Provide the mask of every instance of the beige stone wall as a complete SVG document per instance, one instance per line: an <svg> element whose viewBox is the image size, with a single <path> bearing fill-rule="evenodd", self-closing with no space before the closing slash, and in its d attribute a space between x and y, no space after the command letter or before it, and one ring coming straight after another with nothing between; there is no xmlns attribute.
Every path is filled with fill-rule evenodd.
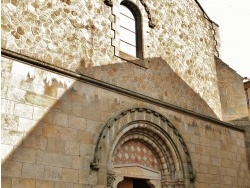
<svg viewBox="0 0 250 188"><path fill-rule="evenodd" d="M248 114L250 119L250 81L248 81L244 83L244 86L246 98L248 107Z"/></svg>
<svg viewBox="0 0 250 188"><path fill-rule="evenodd" d="M220 93L220 97L222 109L222 117L224 121L230 121L249 120L247 103L246 96L243 83L243 78L239 75L232 69L218 58L216 60L218 83Z"/></svg>
<svg viewBox="0 0 250 188"><path fill-rule="evenodd" d="M149 58L148 69L143 68L127 62L123 62L122 64L109 65L98 67L94 67L88 68L81 70L86 76L97 78L104 81L121 87L126 88L134 92L141 93L147 96L164 101L177 106L199 113L216 118L217 116L213 110L200 95L193 91L193 89L178 76L168 64L161 58Z"/></svg>
<svg viewBox="0 0 250 188"><path fill-rule="evenodd" d="M111 45L111 39L117 37L117 32L119 33L119 24L117 25L118 31L114 32L112 28L118 18L114 17L112 9L104 4L103 0L89 1L72 0L66 1L32 1L28 0L20 1L12 1L4 0L2 3L2 47L11 50L27 55L70 70L85 73L84 69L91 67L98 67L118 63L123 63L120 59L114 56L114 49ZM145 1L156 26L153 30L147 26L148 22L147 13L139 1L132 0L140 7L143 18L144 58L150 58L161 57L195 92L199 94L219 118L221 118L221 111L214 60L214 56L216 53L216 46L214 38L214 30L211 23L205 18L203 13L197 4L194 0L190 1L183 0L179 1ZM110 80L106 79L104 81L114 84L114 79L110 74ZM119 4L120 0L113 0L114 4ZM96 79L102 79L101 75L95 76ZM123 85L119 81L116 85ZM143 93L143 89L137 91ZM159 97L164 93L158 93ZM158 79L154 84L160 82ZM155 95L151 91L150 95Z"/></svg>
<svg viewBox="0 0 250 188"><path fill-rule="evenodd" d="M250 88L250 86L247 90L249 103L250 103ZM250 104L249 104L248 109L248 113L250 119Z"/></svg>
<svg viewBox="0 0 250 188"><path fill-rule="evenodd" d="M90 163L93 159L93 155L98 136L103 126L111 116L124 109L138 106L150 108L164 115L179 131L188 147L197 175L195 182L196 187L216 187L220 186L249 187L249 171L247 166L246 153L243 133L189 116L133 99L126 96L93 86L87 84L14 61L2 58L2 165L2 187L65 187L69 188L78 187L89 187L97 185L97 171L90 171Z"/></svg>

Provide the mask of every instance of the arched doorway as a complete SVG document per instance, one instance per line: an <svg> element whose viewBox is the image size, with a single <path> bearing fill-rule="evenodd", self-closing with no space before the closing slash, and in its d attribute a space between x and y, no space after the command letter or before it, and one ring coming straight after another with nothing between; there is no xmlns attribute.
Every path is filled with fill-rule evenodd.
<svg viewBox="0 0 250 188"><path fill-rule="evenodd" d="M147 180L143 179L137 179L129 178L125 178L124 180L118 183L117 188L152 188L147 184Z"/></svg>
<svg viewBox="0 0 250 188"><path fill-rule="evenodd" d="M177 129L161 114L152 110L144 108L134 108L132 109L124 110L109 120L101 133L95 150L95 154L93 162L91 166L93 170L99 170L100 174L99 179L99 185L105 185L101 183L105 181L105 172L106 174L106 182L107 187L114 188L118 185L121 186L129 186L128 183L138 185L145 183L145 179L147 179L147 185L156 188L172 186L177 187L193 187L194 174L189 152L185 143ZM126 182L124 183L119 184L121 182Z"/></svg>

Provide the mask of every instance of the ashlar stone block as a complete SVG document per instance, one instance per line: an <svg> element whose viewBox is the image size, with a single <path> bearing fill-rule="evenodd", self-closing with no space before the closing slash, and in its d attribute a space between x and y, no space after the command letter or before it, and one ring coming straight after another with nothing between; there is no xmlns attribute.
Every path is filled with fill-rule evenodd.
<svg viewBox="0 0 250 188"><path fill-rule="evenodd" d="M15 102L13 101L2 99L1 102L1 112L4 113L12 115L14 114Z"/></svg>
<svg viewBox="0 0 250 188"><path fill-rule="evenodd" d="M18 131L27 133L29 132L36 126L37 122L38 121L30 120L31 119L21 118L20 116L18 124Z"/></svg>
<svg viewBox="0 0 250 188"><path fill-rule="evenodd" d="M40 107L34 106L33 119L36 120L42 120L40 119L44 118L44 116L48 113L49 109L49 108L44 107Z"/></svg>
<svg viewBox="0 0 250 188"><path fill-rule="evenodd" d="M94 174L90 174L89 171L79 171L79 183L91 184L93 185L97 183L97 178L96 174L92 173Z"/></svg>
<svg viewBox="0 0 250 188"><path fill-rule="evenodd" d="M12 187L19 188L35 188L35 180L28 179L14 178L13 177L12 186Z"/></svg>
<svg viewBox="0 0 250 188"><path fill-rule="evenodd" d="M55 182L54 188L73 188L74 183L73 185L73 183L59 182Z"/></svg>
<svg viewBox="0 0 250 188"><path fill-rule="evenodd" d="M67 128L68 124L68 115L63 113L57 112L54 114L53 120L53 124L59 125L62 126L66 126Z"/></svg>
<svg viewBox="0 0 250 188"><path fill-rule="evenodd" d="M223 181L223 183L228 185L232 185L232 177L228 176L224 176Z"/></svg>
<svg viewBox="0 0 250 188"><path fill-rule="evenodd" d="M7 95L7 99L17 102L22 103L26 102L25 101L25 97L26 91L21 89L15 88L10 87L8 90Z"/></svg>
<svg viewBox="0 0 250 188"><path fill-rule="evenodd" d="M210 156L202 155L201 154L202 163L205 164L211 164L211 160Z"/></svg>
<svg viewBox="0 0 250 188"><path fill-rule="evenodd" d="M86 185L82 184L74 184L74 188L86 188ZM93 186L91 187L95 188L95 186Z"/></svg>
<svg viewBox="0 0 250 188"><path fill-rule="evenodd" d="M214 166L213 165L209 166L209 173L212 174L220 174L220 171L218 166Z"/></svg>
<svg viewBox="0 0 250 188"><path fill-rule="evenodd" d="M5 161L2 165L1 170L2 176L13 177L21 177L22 163L18 162L9 161Z"/></svg>
<svg viewBox="0 0 250 188"><path fill-rule="evenodd" d="M29 105L19 103L15 103L14 114L15 115L19 117L28 118L28 119L32 119L33 113L33 107Z"/></svg>
<svg viewBox="0 0 250 188"><path fill-rule="evenodd" d="M69 127L74 128L80 130L85 130L86 128L86 119L84 118L73 116L69 116Z"/></svg>
<svg viewBox="0 0 250 188"><path fill-rule="evenodd" d="M33 75L35 70L35 68L25 64L15 61L14 61L12 66L11 73L17 75L24 77L27 77L29 75Z"/></svg>
<svg viewBox="0 0 250 188"><path fill-rule="evenodd" d="M64 167L68 168L71 167L71 163L72 157L69 155L61 154L57 153L53 153L46 151L40 151L38 150L36 154L36 164L49 165L53 166Z"/></svg>
<svg viewBox="0 0 250 188"><path fill-rule="evenodd" d="M1 140L2 144L11 145L17 145L21 142L23 137L23 133L21 132L16 131L12 130L2 130L1 133Z"/></svg>
<svg viewBox="0 0 250 188"><path fill-rule="evenodd" d="M212 182L213 182L214 176L211 174L204 174L204 178L205 182L209 183Z"/></svg>
<svg viewBox="0 0 250 188"><path fill-rule="evenodd" d="M235 176L233 177L237 176L237 169L231 168L227 168L227 175L230 176Z"/></svg>
<svg viewBox="0 0 250 188"><path fill-rule="evenodd" d="M56 99L46 96L37 94L36 93L28 92L27 91L25 98L26 102L27 102L34 105L45 107L51 108L56 103ZM36 87L37 89L39 88L37 87Z"/></svg>
<svg viewBox="0 0 250 188"><path fill-rule="evenodd" d="M78 131L74 129L66 127L50 124L46 123L43 127L43 135L45 136L54 138L59 139L71 141L76 141L77 139L77 133Z"/></svg>
<svg viewBox="0 0 250 188"><path fill-rule="evenodd" d="M217 166L221 166L221 158L217 157L211 157L211 164Z"/></svg>
<svg viewBox="0 0 250 188"><path fill-rule="evenodd" d="M94 152L94 146L89 144L85 144L84 143L80 144L80 155L85 156L92 156L92 155Z"/></svg>
<svg viewBox="0 0 250 188"><path fill-rule="evenodd" d="M42 150L46 150L47 146L47 139L46 137L33 134L28 134L26 138L23 141L22 147L30 148L35 149Z"/></svg>
<svg viewBox="0 0 250 188"><path fill-rule="evenodd" d="M102 123L97 121L89 120L87 120L87 131L94 133L95 133L101 129L102 125Z"/></svg>
<svg viewBox="0 0 250 188"><path fill-rule="evenodd" d="M65 142L64 140L52 138L48 137L48 140L47 151L58 153L65 153Z"/></svg>
<svg viewBox="0 0 250 188"><path fill-rule="evenodd" d="M44 166L42 165L38 165L26 163L23 163L22 173L22 177L24 178L35 179L43 179L44 173Z"/></svg>
<svg viewBox="0 0 250 188"><path fill-rule="evenodd" d="M82 105L83 104L79 105L73 105L72 109L71 113L72 111L72 115L77 116L81 116L82 112L82 107L83 109Z"/></svg>
<svg viewBox="0 0 250 188"><path fill-rule="evenodd" d="M65 146L65 153L68 154L75 155L79 155L79 149L80 151L79 147L80 149L79 144L79 143L68 141L66 141Z"/></svg>
<svg viewBox="0 0 250 188"><path fill-rule="evenodd" d="M87 131L78 131L77 134L77 142L88 144L94 144L94 136L96 136L92 133Z"/></svg>
<svg viewBox="0 0 250 188"><path fill-rule="evenodd" d="M101 111L91 107L85 107L87 108L83 108L82 111L82 116L87 119L98 121L102 120L101 119Z"/></svg>
<svg viewBox="0 0 250 188"><path fill-rule="evenodd" d="M44 177L45 180L49 180L60 181L62 180L62 168L50 166L45 166Z"/></svg>
<svg viewBox="0 0 250 188"><path fill-rule="evenodd" d="M77 183L78 181L78 170L73 169L69 169L63 168L62 180L66 182L70 182Z"/></svg>
<svg viewBox="0 0 250 188"><path fill-rule="evenodd" d="M84 170L84 166L86 157L84 156L76 155L78 156L72 156L72 168L75 169ZM88 164L88 168L89 170L89 166Z"/></svg>
<svg viewBox="0 0 250 188"><path fill-rule="evenodd" d="M1 177L1 187L4 188L12 188L12 178L6 177Z"/></svg>
<svg viewBox="0 0 250 188"><path fill-rule="evenodd" d="M20 147L16 149L14 150L16 151L14 151L12 159L15 161L22 162L31 163L35 163L35 157L36 151L33 149L26 148Z"/></svg>
<svg viewBox="0 0 250 188"><path fill-rule="evenodd" d="M37 180L36 183L36 188L54 188L54 181L39 180Z"/></svg>
<svg viewBox="0 0 250 188"><path fill-rule="evenodd" d="M1 114L1 125L2 129L9 130L15 130L17 131L18 124L19 118L16 116L14 116L6 114Z"/></svg>

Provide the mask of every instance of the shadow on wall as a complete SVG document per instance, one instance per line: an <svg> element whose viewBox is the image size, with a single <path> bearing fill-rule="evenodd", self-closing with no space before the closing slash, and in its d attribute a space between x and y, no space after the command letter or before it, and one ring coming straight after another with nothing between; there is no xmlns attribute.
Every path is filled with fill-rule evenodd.
<svg viewBox="0 0 250 188"><path fill-rule="evenodd" d="M152 106L143 100L129 97L98 87L34 67L15 61L6 58L2 58L2 177L2 187L15 187L18 185L28 186L26 185L47 186L52 185L71 186L72 182L75 184L93 185L97 185L97 177L96 172L89 172L90 168L90 162L92 161L96 142L103 126L110 116L123 109L133 106ZM196 93L160 58L154 58L149 60L150 61L148 69L126 62L123 63L97 67L90 67L80 71L87 75L130 90L148 96L203 114L213 117L217 117L200 96ZM157 108L156 105L151 108Z"/></svg>
<svg viewBox="0 0 250 188"><path fill-rule="evenodd" d="M189 86L185 81L181 79L161 57L157 57L155 58L149 58L145 60L148 61L148 68L137 66L129 62L124 61L123 63L119 63L110 65L104 65L97 67L90 67L82 68L78 69L79 74L83 74L92 78L106 82L116 86L124 88L132 91L138 93L163 101L198 113L207 115L212 117L217 118L216 114L213 111L201 97L191 88Z"/></svg>
<svg viewBox="0 0 250 188"><path fill-rule="evenodd" d="M226 64L222 61L219 58L215 57L216 66L217 70L218 84L222 109L222 119L225 121L249 121L249 118L247 110L247 104L245 92L244 90L243 79L236 71L232 69Z"/></svg>

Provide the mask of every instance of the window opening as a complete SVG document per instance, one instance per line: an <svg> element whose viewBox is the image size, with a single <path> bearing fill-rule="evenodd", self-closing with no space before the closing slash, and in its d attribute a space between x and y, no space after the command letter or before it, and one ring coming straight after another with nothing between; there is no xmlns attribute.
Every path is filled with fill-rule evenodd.
<svg viewBox="0 0 250 188"><path fill-rule="evenodd" d="M133 14L130 9L123 5L121 5L120 10L120 50L130 55L137 57L137 40L136 21L135 17Z"/></svg>

